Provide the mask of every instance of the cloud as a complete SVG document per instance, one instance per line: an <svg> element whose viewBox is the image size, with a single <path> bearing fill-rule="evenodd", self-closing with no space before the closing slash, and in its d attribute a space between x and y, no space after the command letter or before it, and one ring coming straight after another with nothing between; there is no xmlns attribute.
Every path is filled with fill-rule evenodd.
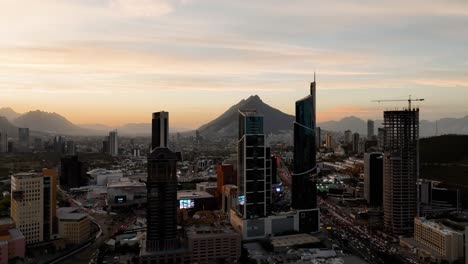
<svg viewBox="0 0 468 264"><path fill-rule="evenodd" d="M110 3L111 8L126 16L133 17L156 17L164 15L169 13L173 11L173 5L169 1L165 0L111 0Z"/></svg>

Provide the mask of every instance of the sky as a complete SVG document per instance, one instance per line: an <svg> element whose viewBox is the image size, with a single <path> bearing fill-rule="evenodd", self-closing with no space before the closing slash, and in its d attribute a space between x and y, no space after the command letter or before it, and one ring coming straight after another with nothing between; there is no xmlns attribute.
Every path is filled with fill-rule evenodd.
<svg viewBox="0 0 468 264"><path fill-rule="evenodd" d="M294 114L294 102L308 94L313 72L317 73L317 117L320 122L352 115L364 118L382 118L382 110L406 106L406 102L376 103L371 100L386 99L425 98L421 104L421 119L433 120L444 117L461 117L468 114L468 0L425 0L346 0L342 1L284 0L227 1L223 0L0 0L0 107L11 107L18 112L40 109L61 114L76 124L93 123L115 125L150 121L152 111L169 110L172 127L195 128L217 117L229 107L254 94L259 95L264 102L289 114Z"/></svg>

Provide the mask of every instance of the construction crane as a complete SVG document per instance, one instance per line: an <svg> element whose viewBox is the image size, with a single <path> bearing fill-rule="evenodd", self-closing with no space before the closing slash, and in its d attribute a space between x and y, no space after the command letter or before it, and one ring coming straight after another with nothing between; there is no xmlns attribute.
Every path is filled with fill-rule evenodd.
<svg viewBox="0 0 468 264"><path fill-rule="evenodd" d="M424 101L425 99L418 98L414 99L411 98L411 96L410 94L408 99L404 99L388 100L374 100L371 102L392 102L403 101L407 101L408 103L408 109L411 110L411 102L414 101Z"/></svg>

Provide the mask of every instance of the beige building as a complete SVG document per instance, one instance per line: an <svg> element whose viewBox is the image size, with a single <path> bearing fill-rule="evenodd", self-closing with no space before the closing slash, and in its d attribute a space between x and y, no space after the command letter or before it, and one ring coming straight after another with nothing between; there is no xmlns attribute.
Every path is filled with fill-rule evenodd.
<svg viewBox="0 0 468 264"><path fill-rule="evenodd" d="M450 262L452 262L464 256L464 238L463 233L455 231L433 221L426 220L425 218L420 218L416 217L414 221L415 222L414 229L414 240L415 240L425 246L423 248L419 248L420 251L425 251L426 255L430 255L436 259L444 259ZM426 246L428 250L424 250Z"/></svg>
<svg viewBox="0 0 468 264"><path fill-rule="evenodd" d="M42 174L38 173L19 173L11 176L11 192L12 196L11 203L11 219L15 222L17 229L19 229L26 239L27 244L37 243L44 240L44 213L43 209L44 205L44 183Z"/></svg>
<svg viewBox="0 0 468 264"><path fill-rule="evenodd" d="M187 232L188 248L192 255L192 263L204 264L217 263L220 261L225 261L222 263L237 263L241 253L241 236L234 231L229 225L224 225L216 222L214 225L194 225L187 228Z"/></svg>
<svg viewBox="0 0 468 264"><path fill-rule="evenodd" d="M69 207L64 208L60 208L58 214L58 229L60 237L64 239L67 244L80 244L88 240L90 236L90 221L87 213L82 213L76 212L77 208Z"/></svg>

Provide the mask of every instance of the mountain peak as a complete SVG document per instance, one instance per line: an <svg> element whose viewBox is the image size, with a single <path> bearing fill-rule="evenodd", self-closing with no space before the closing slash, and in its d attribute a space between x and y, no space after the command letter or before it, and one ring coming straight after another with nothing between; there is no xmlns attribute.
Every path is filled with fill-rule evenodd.
<svg viewBox="0 0 468 264"><path fill-rule="evenodd" d="M257 102L262 102L262 101L258 95L252 95L245 101L250 102L250 101Z"/></svg>
<svg viewBox="0 0 468 264"><path fill-rule="evenodd" d="M0 108L0 116L6 117L9 121L11 121L16 118L20 116L22 114L20 114L15 111L10 107L2 107L4 108Z"/></svg>

